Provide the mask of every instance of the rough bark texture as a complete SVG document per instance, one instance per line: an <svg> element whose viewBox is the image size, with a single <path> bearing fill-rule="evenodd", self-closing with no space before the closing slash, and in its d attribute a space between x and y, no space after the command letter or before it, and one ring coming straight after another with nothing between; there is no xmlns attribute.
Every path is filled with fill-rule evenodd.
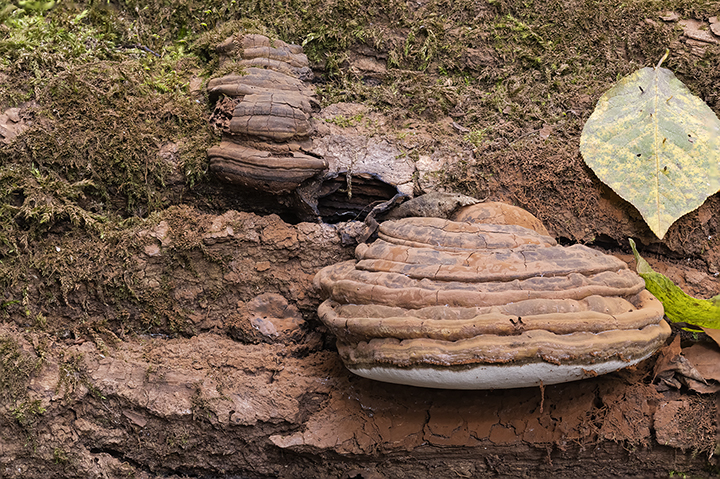
<svg viewBox="0 0 720 479"><path fill-rule="evenodd" d="M379 383L353 376L344 367L312 312L319 301L309 284L314 271L324 263L350 256L352 248L342 248L339 231L349 225L286 224L279 220L232 212L218 217L198 216L206 250L190 257L185 267L196 279L176 283L172 294L187 308L199 334L189 337L135 333L98 335L94 341L62 337L5 323L0 331L3 343L16 342L17 358L42 359L42 364L16 379L28 382L24 403L44 412L34 415L29 408L4 409L0 455L4 477L161 477L183 475L195 477L456 477L499 476L608 477L612 476L661 477L676 469L703 476L716 440L716 407L713 397L659 391L651 384L653 359L638 367L589 380L540 388L499 391L444 391ZM140 252L127 264L144 265L146 284L161 280L159 273L173 261L168 253L187 225L164 229L162 222L141 239ZM202 303L204 287L218 283L224 285L217 301ZM250 281L237 280L261 275L265 287L255 295ZM231 258L222 268L208 258Z"/></svg>

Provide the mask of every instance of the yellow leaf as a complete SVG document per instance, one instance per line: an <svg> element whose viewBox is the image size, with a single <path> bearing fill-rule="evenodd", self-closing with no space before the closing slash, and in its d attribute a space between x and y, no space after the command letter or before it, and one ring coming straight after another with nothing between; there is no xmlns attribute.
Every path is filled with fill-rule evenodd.
<svg viewBox="0 0 720 479"><path fill-rule="evenodd" d="M710 196L720 190L720 121L714 113L702 100L695 96L669 70L659 67L646 67L622 79L599 99L595 110L585 125L581 136L580 149L586 164L597 174L598 178L638 209L653 232L662 239L671 225L679 218L697 208Z"/></svg>

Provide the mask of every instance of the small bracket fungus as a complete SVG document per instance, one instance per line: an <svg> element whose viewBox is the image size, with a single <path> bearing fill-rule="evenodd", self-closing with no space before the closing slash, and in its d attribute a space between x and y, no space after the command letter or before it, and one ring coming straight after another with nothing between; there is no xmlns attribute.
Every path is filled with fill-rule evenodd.
<svg viewBox="0 0 720 479"><path fill-rule="evenodd" d="M328 163L321 158L307 154L308 140L311 133L310 116L313 109L319 106L314 93L301 79L311 73L301 47L279 41L273 42L261 35L249 34L237 38L233 36L217 47L224 56L238 55L246 69L246 75L231 75L211 80L208 84L208 93L212 100L223 94L238 99L220 145L209 149L210 169L223 180L270 193L285 193L293 191L304 181L326 170Z"/></svg>
<svg viewBox="0 0 720 479"><path fill-rule="evenodd" d="M320 104L311 83L312 72L301 47L255 34L241 34L230 37L217 47L221 64L230 60L243 67L242 74L237 73L209 80L207 89L210 100L217 103L211 121L223 134L220 145L208 149L209 168L221 181L241 186L232 200L254 205L257 197L278 198L271 202L278 212L298 221L333 221L363 219L375 203L389 200L400 192L411 194L414 187L414 163L401 155L398 149L383 138L369 138L363 135L338 133L332 134L327 118L313 118L320 113Z"/></svg>
<svg viewBox="0 0 720 479"><path fill-rule="evenodd" d="M215 174L226 181L246 186L250 188L276 193L292 191L303 181L324 170L326 164L324 160L295 151L277 154L269 151L263 151L248 147L223 143L209 149L208 154L211 160Z"/></svg>
<svg viewBox="0 0 720 479"><path fill-rule="evenodd" d="M266 36L258 34L245 34L238 37L234 36L227 39L217 47L221 57L221 63L229 57L240 56L239 65L246 67L260 67L275 70L290 76L294 76L304 80L309 80L313 77L308 60L300 45L289 44L277 39L272 41Z"/></svg>
<svg viewBox="0 0 720 479"><path fill-rule="evenodd" d="M502 389L554 384L590 377L624 368L649 357L668 337L671 329L663 320L663 305L645 289L643 280L622 261L582 245L559 247L537 220L529 220L535 229L509 224L488 224L473 222L473 218L517 219L532 216L504 205L499 215L497 205L477 204L459 213L469 221L416 217L384 222L379 226L379 239L370 245L360 244L356 250L357 260L326 267L315 276L315 284L328 299L318 308L320 318L336 336L339 354L349 370L358 375L382 381L425 387L460 389Z"/></svg>
<svg viewBox="0 0 720 479"><path fill-rule="evenodd" d="M311 99L314 92L299 79L276 71L257 68L247 68L244 75L230 75L209 80L207 88L210 97L214 102L221 94L234 97L240 97L247 95L277 92L286 92L300 94Z"/></svg>
<svg viewBox="0 0 720 479"><path fill-rule="evenodd" d="M253 136L260 138L282 142L297 138L305 138L310 134L309 115L311 111L310 102L303 95L284 92L254 94L245 96L242 102L237 105L230 124L230 131L234 134Z"/></svg>

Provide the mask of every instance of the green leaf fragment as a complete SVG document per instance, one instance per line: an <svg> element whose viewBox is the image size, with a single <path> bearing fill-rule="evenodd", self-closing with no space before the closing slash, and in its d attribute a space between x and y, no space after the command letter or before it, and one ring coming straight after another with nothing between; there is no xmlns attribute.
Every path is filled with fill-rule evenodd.
<svg viewBox="0 0 720 479"><path fill-rule="evenodd" d="M667 277L654 271L646 260L639 255L634 240L629 240L637 265L637 272L645 281L646 289L662 302L665 310L665 314L671 322L681 322L712 329L720 329L720 294L708 300L698 299L688 295L677 286Z"/></svg>
<svg viewBox="0 0 720 479"><path fill-rule="evenodd" d="M695 96L667 69L646 67L622 79L599 99L596 108L584 127L581 137L580 149L586 164L597 174L598 178L638 209L652 231L661 239L676 220L700 206L709 196L720 190L720 121L711 109L699 98Z"/></svg>

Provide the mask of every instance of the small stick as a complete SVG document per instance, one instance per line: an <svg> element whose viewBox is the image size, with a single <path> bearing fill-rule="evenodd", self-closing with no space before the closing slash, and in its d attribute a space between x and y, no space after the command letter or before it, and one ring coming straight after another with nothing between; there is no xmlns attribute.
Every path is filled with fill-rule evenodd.
<svg viewBox="0 0 720 479"><path fill-rule="evenodd" d="M661 64L666 60L669 54L669 49L670 48L666 49L665 53L656 66L655 69L656 71L659 67L660 69Z"/></svg>
<svg viewBox="0 0 720 479"><path fill-rule="evenodd" d="M160 54L159 54L147 47L141 44L127 44L122 46L122 48L127 48L127 49L131 48L138 49L145 51L154 55L159 58L162 58Z"/></svg>

